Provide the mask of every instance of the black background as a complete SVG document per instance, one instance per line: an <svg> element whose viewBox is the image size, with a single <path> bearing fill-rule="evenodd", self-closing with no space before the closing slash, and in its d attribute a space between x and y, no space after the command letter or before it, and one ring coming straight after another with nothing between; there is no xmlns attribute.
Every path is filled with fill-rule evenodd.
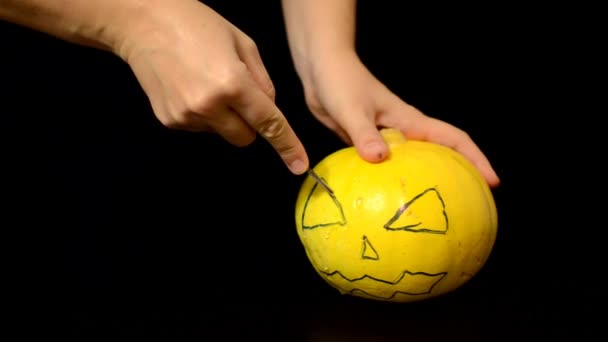
<svg viewBox="0 0 608 342"><path fill-rule="evenodd" d="M234 148L215 136L169 131L156 121L146 97L126 64L110 54L69 44L23 28L2 23L0 64L3 155L3 232L10 234L7 262L16 272L5 279L17 289L6 294L18 303L15 315L26 325L21 332L39 337L90 340L160 336L172 341L192 336L203 339L217 332L226 337L277 337L312 341L464 338L485 340L510 336L560 335L566 331L589 332L604 296L602 239L602 171L594 148L601 139L593 120L599 112L591 103L600 92L592 87L595 75L584 52L593 45L592 30L574 34L571 23L541 15L558 9L458 7L381 5L361 0L358 18L358 49L367 66L398 95L421 110L465 129L484 150L503 181L494 192L499 212L499 236L492 255L483 271L462 289L439 299L405 306L371 302L338 295L313 272L296 235L293 214L296 195L303 178L291 175L268 145L260 139L247 148ZM291 63L278 3L250 4L216 1L209 4L255 39L277 90L277 102L306 146L313 164L344 145L311 116L304 103L301 88ZM575 330L573 318L583 322L585 330Z"/></svg>

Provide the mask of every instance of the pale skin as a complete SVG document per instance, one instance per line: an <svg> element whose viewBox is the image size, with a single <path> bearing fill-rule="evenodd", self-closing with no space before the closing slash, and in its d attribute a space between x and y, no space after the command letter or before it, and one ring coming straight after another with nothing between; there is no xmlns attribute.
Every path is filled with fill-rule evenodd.
<svg viewBox="0 0 608 342"><path fill-rule="evenodd" d="M195 0L1 0L0 5L0 19L41 31L70 42L105 50L115 54L128 63L149 99L156 117L167 127L186 130L214 132L236 146L245 146L253 142L257 134L268 140L293 174L302 174L309 168L309 161L305 149L274 100L276 91L253 40L209 7ZM453 148L472 162L492 187L499 185L499 179L484 154L464 131L445 122L426 115L403 101L376 78L360 60L355 50L355 0L282 0L283 9L290 48L296 70L305 90L306 103L315 117L347 143L354 145L362 158L372 163L382 162L388 155L388 149L379 132L382 127L398 128L409 139L430 141Z"/></svg>

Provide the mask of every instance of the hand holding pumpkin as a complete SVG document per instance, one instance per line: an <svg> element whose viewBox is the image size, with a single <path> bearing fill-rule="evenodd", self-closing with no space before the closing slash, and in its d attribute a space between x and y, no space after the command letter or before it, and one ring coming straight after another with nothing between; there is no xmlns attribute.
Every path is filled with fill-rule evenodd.
<svg viewBox="0 0 608 342"><path fill-rule="evenodd" d="M330 57L307 63L309 69L301 73L307 103L311 111L318 120L334 131L348 144L353 144L361 157L368 162L381 162L388 156L388 148L379 131L383 127L400 129L408 139L434 142L454 149L474 164L491 187L499 185L499 179L486 157L465 131L445 122L428 116L403 101L376 78L371 73L363 64L353 50L339 53L333 51Z"/></svg>

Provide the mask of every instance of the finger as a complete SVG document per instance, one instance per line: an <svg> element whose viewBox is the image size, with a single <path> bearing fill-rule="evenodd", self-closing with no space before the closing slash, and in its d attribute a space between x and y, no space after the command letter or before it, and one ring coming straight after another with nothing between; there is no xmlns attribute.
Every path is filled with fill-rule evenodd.
<svg viewBox="0 0 608 342"><path fill-rule="evenodd" d="M404 131L406 137L417 140L424 140L440 144L451 148L460 153L472 163L480 172L490 186L494 187L499 185L500 181L496 173L487 158L466 132L446 122L433 118L425 116L414 124L407 127Z"/></svg>
<svg viewBox="0 0 608 342"><path fill-rule="evenodd" d="M159 120L162 124L168 128L173 129L186 131L191 132L215 132L213 128L209 125L207 121L200 117L199 114L193 112L189 112L185 114L181 114L178 116L172 116L168 111L164 110L158 112L157 116Z"/></svg>
<svg viewBox="0 0 608 342"><path fill-rule="evenodd" d="M256 139L256 132L235 112L229 108L221 108L211 115L207 114L194 114L195 118L200 121L200 125L206 125L214 132L220 135L227 141L235 146L242 147L249 145ZM191 125L194 126L195 122Z"/></svg>
<svg viewBox="0 0 608 342"><path fill-rule="evenodd" d="M266 95L256 86L245 87L246 91L241 94L233 103L233 109L256 131L269 142L278 153L291 171L293 174L302 174L308 169L309 161L305 150L302 144L285 117L270 98Z"/></svg>
<svg viewBox="0 0 608 342"><path fill-rule="evenodd" d="M388 146L382 137L376 125L374 116L367 114L359 109L351 111L353 114L348 116L342 115L337 117L340 124L347 133L360 156L366 161L374 163L383 161L389 154Z"/></svg>
<svg viewBox="0 0 608 342"><path fill-rule="evenodd" d="M258 50L257 46L253 40L243 34L243 36L237 37L238 42L236 47L237 53L241 61L245 63L253 79L261 90L274 102L275 101L276 91Z"/></svg>
<svg viewBox="0 0 608 342"><path fill-rule="evenodd" d="M314 113L315 118L328 128L336 133L336 134L345 144L349 145L353 145L352 141L345 130L340 127L337 122L330 117L324 110L316 110L312 113Z"/></svg>

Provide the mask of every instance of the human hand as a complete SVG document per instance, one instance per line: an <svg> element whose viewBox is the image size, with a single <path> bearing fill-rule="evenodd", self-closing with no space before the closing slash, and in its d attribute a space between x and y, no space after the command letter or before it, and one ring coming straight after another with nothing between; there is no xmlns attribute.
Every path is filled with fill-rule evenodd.
<svg viewBox="0 0 608 342"><path fill-rule="evenodd" d="M309 162L304 148L284 116L274 103L275 90L253 40L210 8L194 0L156 0L143 5L126 27L113 50L129 64L148 97L157 118L168 127L186 130L215 132L237 147L250 144L258 133L267 139L293 173L298 174L305 172Z"/></svg>
<svg viewBox="0 0 608 342"><path fill-rule="evenodd" d="M378 130L383 127L400 129L408 139L434 142L451 148L460 153L474 164L491 187L497 187L500 181L486 157L466 132L448 123L428 116L403 101L378 80L363 64L354 52L346 52L342 55L335 55L309 68L309 72L301 74L307 103L314 116L322 123L333 131L348 144L354 145L361 157L370 162L382 162L388 155L388 148Z"/></svg>

